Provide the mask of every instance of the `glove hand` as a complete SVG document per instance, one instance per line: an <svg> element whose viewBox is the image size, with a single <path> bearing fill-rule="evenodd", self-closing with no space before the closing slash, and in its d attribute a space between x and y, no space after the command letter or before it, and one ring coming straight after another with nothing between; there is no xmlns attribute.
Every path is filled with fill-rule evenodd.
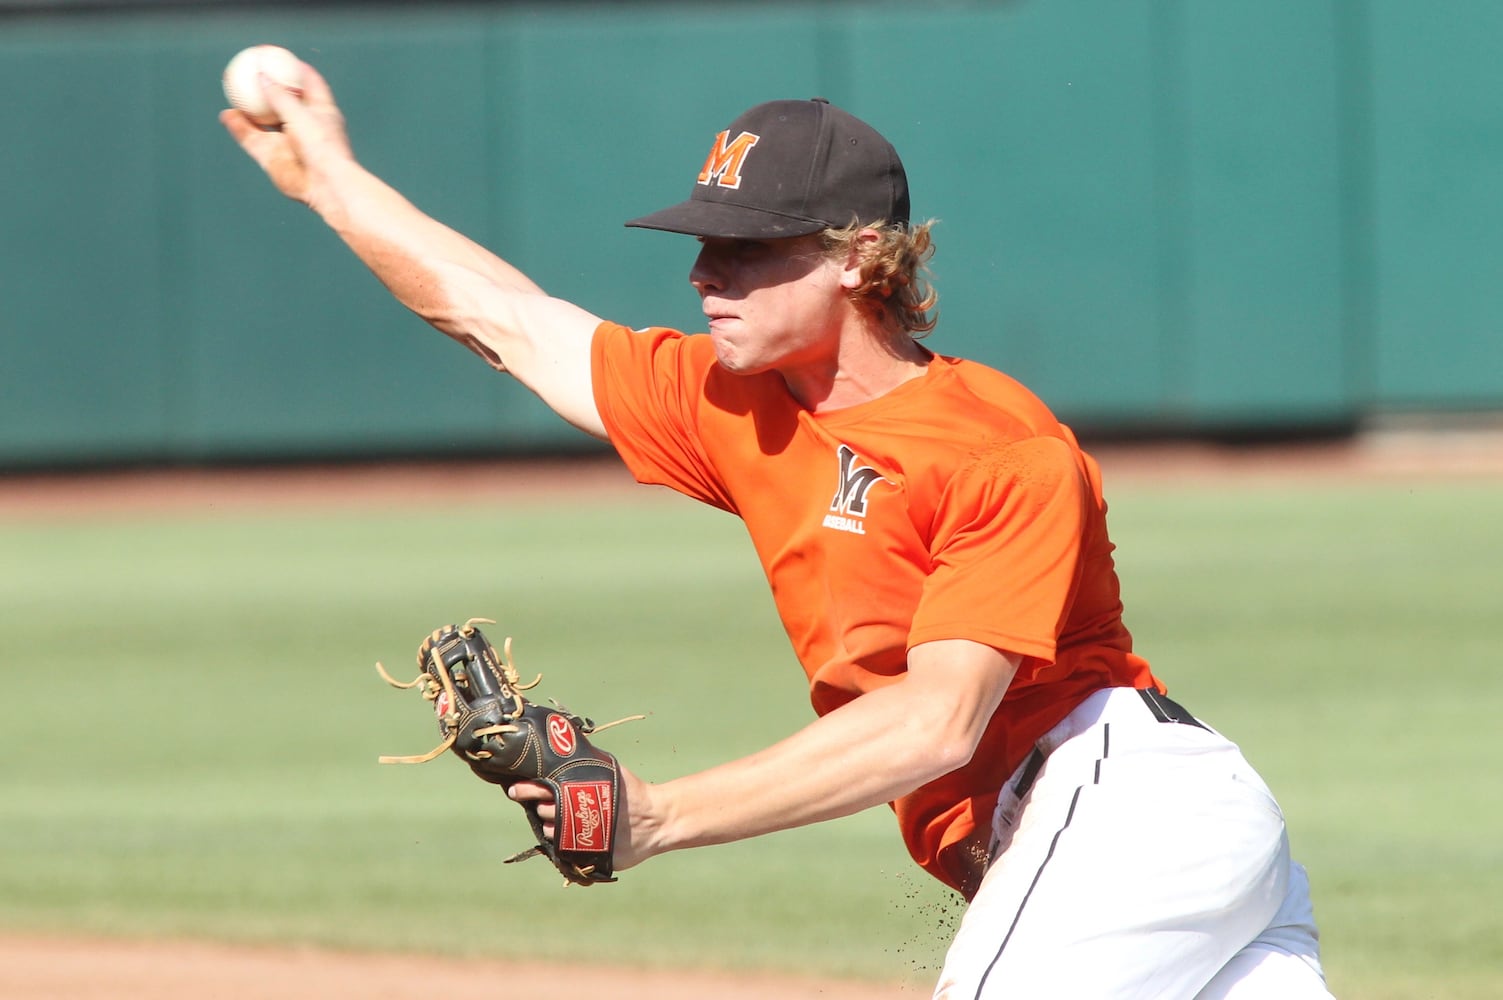
<svg viewBox="0 0 1503 1000"><path fill-rule="evenodd" d="M522 693L536 686L541 677L523 685L512 663L508 638L503 659L476 626L487 619L472 619L464 625L436 629L418 648L419 677L409 683L394 681L378 663L377 669L392 686L418 689L434 706L442 741L423 756L382 756L382 763L423 763L451 749L483 780L512 790L526 784L542 790L512 797L524 805L537 845L508 860L518 861L541 853L572 883L587 884L614 880L622 795L622 770L613 756L595 747L587 736L606 729L555 704L550 707L528 701Z"/></svg>
<svg viewBox="0 0 1503 1000"><path fill-rule="evenodd" d="M647 846L659 824L654 819L652 787L619 763L620 787L613 850L613 866L615 873L628 870L660 852ZM557 801L549 785L534 781L517 781L507 788L506 793L512 800L535 812L541 824L542 837L554 838L557 816Z"/></svg>

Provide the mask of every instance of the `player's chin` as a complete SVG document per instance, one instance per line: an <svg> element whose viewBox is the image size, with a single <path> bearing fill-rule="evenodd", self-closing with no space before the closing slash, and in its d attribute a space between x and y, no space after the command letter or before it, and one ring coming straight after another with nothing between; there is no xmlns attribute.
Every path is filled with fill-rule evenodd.
<svg viewBox="0 0 1503 1000"><path fill-rule="evenodd" d="M732 339L712 329L710 334L714 347L717 360L720 366L731 373L745 375L755 374L766 370L768 366L739 348Z"/></svg>

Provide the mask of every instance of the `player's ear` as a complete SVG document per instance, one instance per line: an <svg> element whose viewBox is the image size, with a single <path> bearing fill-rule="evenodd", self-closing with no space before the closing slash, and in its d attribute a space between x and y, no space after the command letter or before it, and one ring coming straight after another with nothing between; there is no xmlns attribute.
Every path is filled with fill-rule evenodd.
<svg viewBox="0 0 1503 1000"><path fill-rule="evenodd" d="M873 253L881 244L881 235L877 230L870 228L862 228L849 242L849 248L843 264L840 282L842 287L849 291L856 291L863 287L867 280L866 272Z"/></svg>

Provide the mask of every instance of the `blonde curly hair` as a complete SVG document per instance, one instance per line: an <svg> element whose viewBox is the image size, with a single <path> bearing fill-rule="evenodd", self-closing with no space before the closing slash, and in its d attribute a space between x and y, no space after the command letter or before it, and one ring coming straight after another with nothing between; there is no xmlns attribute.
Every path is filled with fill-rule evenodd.
<svg viewBox="0 0 1503 1000"><path fill-rule="evenodd" d="M890 223L884 220L869 225L853 224L845 228L825 230L822 234L823 247L832 258L845 258L854 250L862 260L863 283L850 293L860 306L882 324L917 339L931 332L938 323L938 295L929 280L927 265L935 250L930 234L934 220L911 226ZM866 230L876 231L881 239L869 242L858 240L859 234Z"/></svg>

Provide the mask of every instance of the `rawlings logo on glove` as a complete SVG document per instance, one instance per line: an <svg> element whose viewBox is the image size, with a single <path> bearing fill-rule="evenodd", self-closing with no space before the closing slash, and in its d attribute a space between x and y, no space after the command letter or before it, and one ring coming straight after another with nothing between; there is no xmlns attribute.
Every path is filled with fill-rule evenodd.
<svg viewBox="0 0 1503 1000"><path fill-rule="evenodd" d="M550 838L534 803L523 805L538 844L506 861L516 862L542 853L571 883L588 884L613 881L614 827L621 785L619 765L613 756L597 748L585 737L639 716L600 726L553 703L551 709L529 701L521 694L539 684L542 675L523 685L511 659L511 638L505 641L501 657L475 625L495 623L487 619L471 619L462 626L449 625L434 631L418 648L419 675L411 682L398 682L377 662L377 671L392 687L417 690L434 704L442 742L422 756L381 756L381 763L424 763L452 749L482 780L508 788L519 781L538 781L551 789L558 812Z"/></svg>

